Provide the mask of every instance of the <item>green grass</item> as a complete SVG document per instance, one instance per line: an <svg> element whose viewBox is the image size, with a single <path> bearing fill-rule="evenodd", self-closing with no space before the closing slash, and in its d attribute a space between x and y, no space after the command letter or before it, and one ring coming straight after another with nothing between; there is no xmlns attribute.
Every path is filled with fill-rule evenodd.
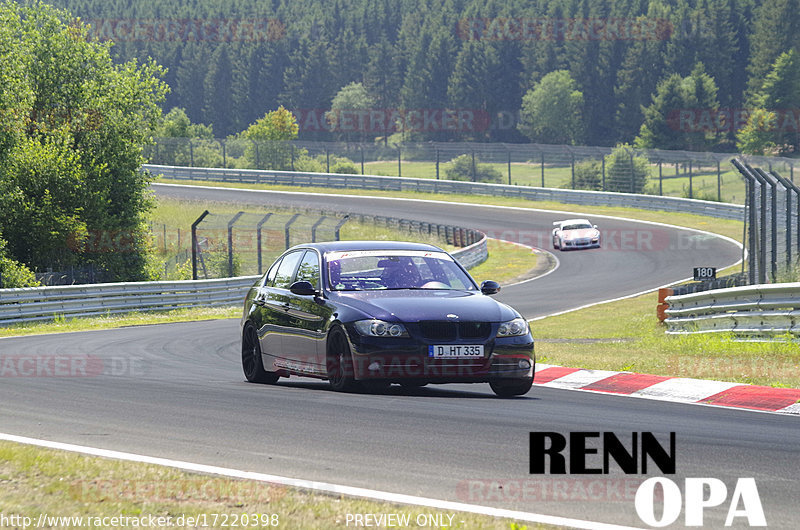
<svg viewBox="0 0 800 530"><path fill-rule="evenodd" d="M541 164L533 163L511 163L511 183L516 185L559 188L571 188L571 167L566 165L545 164L543 181ZM727 162L721 166L720 189L723 201L743 204L745 196L744 180ZM694 168L692 182L693 198L717 200L718 196L716 167L712 168ZM677 175L674 166L662 165L662 188L664 196L688 197L689 179L685 168L680 169ZM402 177L434 179L436 176L436 166L434 162L402 161ZM375 175L398 176L397 160L365 163L365 173ZM659 194L659 177L657 165L651 165L649 182L647 187L648 193ZM501 183L508 184L508 163L486 163L504 176ZM448 166L445 161L441 161L439 167L440 179L447 179L445 171Z"/></svg>
<svg viewBox="0 0 800 530"><path fill-rule="evenodd" d="M443 516L453 515L453 527L469 529L527 529L511 520L485 516L316 493L270 484L189 473L165 467L99 458L7 442L0 442L0 504L4 516L30 517L32 527L41 515L87 518L169 516L175 524L180 516L200 518L204 516L209 527L234 527L234 518L243 514L266 514L266 522L277 522L274 526L260 524L250 527L263 528L275 527L282 528L327 529L344 527L347 514L407 514L413 522L419 514L437 514ZM94 527L117 528L132 528L131 524L98 524ZM80 526L63 524L48 526L63 528ZM532 524L529 528L554 528ZM84 527L89 527L88 520L84 519ZM181 528L198 527L184 524ZM226 515L228 524L223 525Z"/></svg>
<svg viewBox="0 0 800 530"><path fill-rule="evenodd" d="M657 293L651 293L637 297L599 305L566 314L533 321L531 327L535 338L542 340L536 345L537 360L542 363L581 368L634 372L658 375L728 381L769 386L800 388L800 344L788 342L755 343L734 341L731 335L705 334L680 336L666 335L665 326L656 319ZM581 342L548 342L547 339L560 339L564 337L564 330L570 330L570 338L607 339L619 339L620 342L604 341L587 343Z"/></svg>

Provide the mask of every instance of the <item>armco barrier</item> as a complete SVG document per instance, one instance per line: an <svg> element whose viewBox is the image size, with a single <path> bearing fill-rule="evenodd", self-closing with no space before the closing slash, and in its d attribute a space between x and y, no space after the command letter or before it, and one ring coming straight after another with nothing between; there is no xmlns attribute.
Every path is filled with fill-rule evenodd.
<svg viewBox="0 0 800 530"><path fill-rule="evenodd" d="M222 279L116 283L0 289L0 325L28 322L51 320L60 315L67 317L84 317L144 311L166 310L183 308L238 305L242 303L248 288L261 276L257 275ZM468 269L484 261L488 255L486 235L478 232L481 237L473 244L453 252L453 256Z"/></svg>
<svg viewBox="0 0 800 530"><path fill-rule="evenodd" d="M143 165L143 169L170 179L270 184L275 185L372 190L412 191L454 194L471 194L522 198L530 200L551 201L573 204L600 206L614 206L698 214L725 219L744 220L744 207L739 205L700 200L637 194L560 189L416 178L356 175L242 169L205 168L153 165Z"/></svg>
<svg viewBox="0 0 800 530"><path fill-rule="evenodd" d="M800 336L800 283L786 283L782 284L758 285L714 290L679 296L668 296L665 301L670 305L666 312L667 334L685 334L719 332L730 332L742 337L771 338L782 335Z"/></svg>
<svg viewBox="0 0 800 530"><path fill-rule="evenodd" d="M51 320L58 314L66 317L89 316L98 316L139 311L164 310L182 308L235 305L243 302L246 291L260 276L230 278L194 281L190 280L170 281L114 283L83 285L56 286L4 289L0 290L0 325L47 320Z"/></svg>

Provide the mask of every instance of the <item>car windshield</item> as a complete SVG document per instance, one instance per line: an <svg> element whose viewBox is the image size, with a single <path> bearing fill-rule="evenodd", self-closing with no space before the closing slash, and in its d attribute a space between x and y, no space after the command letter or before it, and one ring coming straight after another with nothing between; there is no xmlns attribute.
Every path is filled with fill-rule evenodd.
<svg viewBox="0 0 800 530"><path fill-rule="evenodd" d="M371 250L369 251L339 251L326 254L327 270L330 289L336 291L352 291L402 289L466 290L476 290L475 286L467 274L456 264L451 256L444 252Z"/></svg>
<svg viewBox="0 0 800 530"><path fill-rule="evenodd" d="M570 230L587 229L592 228L592 225L588 223L572 223L574 224L570 224L563 227L562 230Z"/></svg>

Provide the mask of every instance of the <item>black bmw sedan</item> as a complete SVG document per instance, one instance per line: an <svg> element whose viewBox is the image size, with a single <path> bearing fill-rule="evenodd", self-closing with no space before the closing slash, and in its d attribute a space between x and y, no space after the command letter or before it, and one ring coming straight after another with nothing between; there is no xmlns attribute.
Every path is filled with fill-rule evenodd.
<svg viewBox="0 0 800 530"><path fill-rule="evenodd" d="M248 382L272 383L292 375L327 379L334 390L346 391L361 386L374 389L395 383L412 388L432 383L489 383L493 391L501 398L526 394L531 388L535 370L534 345L528 324L516 310L489 297L499 291L499 284L487 280L480 287L449 253L432 245L401 242L342 241L295 246L284 253L246 294L242 322L242 367Z"/></svg>

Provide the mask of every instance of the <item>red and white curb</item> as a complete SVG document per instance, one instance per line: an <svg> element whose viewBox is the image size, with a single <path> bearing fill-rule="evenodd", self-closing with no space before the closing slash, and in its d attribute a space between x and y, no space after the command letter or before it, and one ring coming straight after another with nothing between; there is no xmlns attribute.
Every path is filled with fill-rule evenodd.
<svg viewBox="0 0 800 530"><path fill-rule="evenodd" d="M800 389L769 387L737 383L621 372L572 368L537 363L534 381L536 385L556 388L598 392L685 403L693 403L800 415Z"/></svg>

